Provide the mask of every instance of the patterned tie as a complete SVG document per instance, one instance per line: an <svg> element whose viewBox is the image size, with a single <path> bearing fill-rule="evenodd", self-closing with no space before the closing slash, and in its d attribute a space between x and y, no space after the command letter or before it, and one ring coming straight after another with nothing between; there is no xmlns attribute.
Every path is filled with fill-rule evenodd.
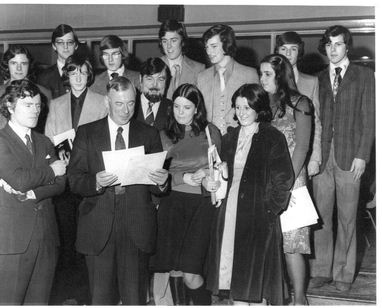
<svg viewBox="0 0 382 308"><path fill-rule="evenodd" d="M342 68L340 67L336 67L335 70L336 75L335 76L333 83L333 96L335 100L338 90L339 86L342 80L341 74Z"/></svg>
<svg viewBox="0 0 382 308"><path fill-rule="evenodd" d="M148 102L148 107L146 113L145 122L149 125L153 126L154 124L154 114L152 108L152 106L155 104L152 102Z"/></svg>
<svg viewBox="0 0 382 308"><path fill-rule="evenodd" d="M220 67L218 70L220 82L220 89L222 93L225 89L225 86L224 73L226 70L226 68L224 67Z"/></svg>
<svg viewBox="0 0 382 308"><path fill-rule="evenodd" d="M27 133L25 136L26 141L26 145L31 154L33 155L33 151L32 144L30 137Z"/></svg>
<svg viewBox="0 0 382 308"><path fill-rule="evenodd" d="M174 91L178 88L180 79L180 65L176 64L173 66L175 73L174 71L173 80L173 87Z"/></svg>
<svg viewBox="0 0 382 308"><path fill-rule="evenodd" d="M114 74L113 72L110 76L110 80L112 80L119 76L119 74L114 72Z"/></svg>
<svg viewBox="0 0 382 308"><path fill-rule="evenodd" d="M115 150L119 150L126 149L126 147L123 136L122 135L123 129L122 127L118 127L117 132L115 143ZM118 195L123 194L125 191L125 187L120 186L122 185L118 185L114 187L115 191L115 194Z"/></svg>

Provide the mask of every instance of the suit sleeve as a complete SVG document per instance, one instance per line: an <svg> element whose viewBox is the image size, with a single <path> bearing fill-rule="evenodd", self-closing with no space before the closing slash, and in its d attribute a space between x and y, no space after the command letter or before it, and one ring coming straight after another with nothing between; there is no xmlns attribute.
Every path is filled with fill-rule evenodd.
<svg viewBox="0 0 382 308"><path fill-rule="evenodd" d="M362 128L363 126L361 137L360 145L356 154L356 158L362 159L368 162L370 158L370 153L373 141L375 137L375 79L374 74L371 70L367 70L367 74L363 80L364 84L364 89L362 95L361 111L362 115Z"/></svg>
<svg viewBox="0 0 382 308"><path fill-rule="evenodd" d="M319 87L318 80L319 79L315 78L314 86L312 96L312 100L314 108L314 117L315 115L314 123L315 125L313 141L313 148L312 153L310 159L310 161L317 161L320 165L322 161L321 144L321 139L322 127L320 117L320 112L319 91Z"/></svg>
<svg viewBox="0 0 382 308"><path fill-rule="evenodd" d="M8 142L7 143L5 139L2 135L0 138L0 178L4 179L14 190L20 191L24 193L28 191L28 190L32 190L42 185L47 185L53 182L55 178L54 173L52 169L49 165L38 167L25 168L19 164L17 159L14 158L15 153L11 149Z"/></svg>
<svg viewBox="0 0 382 308"><path fill-rule="evenodd" d="M45 125L45 130L44 132L47 137L53 142L53 137L55 134L55 124L57 120L56 117L56 110L54 101L53 101L50 106L50 108Z"/></svg>

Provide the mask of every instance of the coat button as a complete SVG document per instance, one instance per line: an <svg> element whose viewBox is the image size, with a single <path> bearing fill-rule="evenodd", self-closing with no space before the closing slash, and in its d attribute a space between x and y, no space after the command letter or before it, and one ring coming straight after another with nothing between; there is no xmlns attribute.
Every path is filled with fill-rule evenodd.
<svg viewBox="0 0 382 308"><path fill-rule="evenodd" d="M241 193L240 195L240 199L243 199L244 197L244 193Z"/></svg>

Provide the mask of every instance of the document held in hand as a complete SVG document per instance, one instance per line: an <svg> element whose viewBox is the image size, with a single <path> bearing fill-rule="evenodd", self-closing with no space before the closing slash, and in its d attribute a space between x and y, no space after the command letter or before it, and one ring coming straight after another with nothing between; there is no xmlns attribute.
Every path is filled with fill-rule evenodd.
<svg viewBox="0 0 382 308"><path fill-rule="evenodd" d="M302 186L292 191L292 195L295 199L295 203L291 207L291 202L285 211L280 215L280 219L282 232L285 232L307 226L313 225L317 223L318 217L316 210L306 186Z"/></svg>

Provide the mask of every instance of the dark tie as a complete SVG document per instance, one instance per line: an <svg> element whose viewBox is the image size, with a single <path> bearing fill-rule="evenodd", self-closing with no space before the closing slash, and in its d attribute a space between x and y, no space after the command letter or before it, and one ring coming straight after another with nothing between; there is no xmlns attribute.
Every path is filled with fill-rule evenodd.
<svg viewBox="0 0 382 308"><path fill-rule="evenodd" d="M26 141L26 145L31 154L33 154L32 143L29 135L27 133L25 136Z"/></svg>
<svg viewBox="0 0 382 308"><path fill-rule="evenodd" d="M73 121L72 125L75 130L77 130L77 127L79 122L80 114L81 114L80 99L76 97L75 98L75 108L73 117Z"/></svg>
<svg viewBox="0 0 382 308"><path fill-rule="evenodd" d="M112 80L119 76L119 74L114 72L114 74L113 72L110 76L110 80Z"/></svg>
<svg viewBox="0 0 382 308"><path fill-rule="evenodd" d="M115 150L119 150L126 149L126 146L122 135L123 129L122 127L118 127L117 132L115 143ZM115 194L120 195L118 194L122 194L125 192L125 188L120 185L116 185L118 186L115 186Z"/></svg>
<svg viewBox="0 0 382 308"><path fill-rule="evenodd" d="M336 75L335 76L333 83L333 95L335 99L337 94L339 86L342 80L341 74L342 68L340 67L336 67L335 70Z"/></svg>
<svg viewBox="0 0 382 308"><path fill-rule="evenodd" d="M152 106L155 104L152 102L148 102L148 108L147 108L145 120L147 124L153 126L154 122L154 114L152 108Z"/></svg>

